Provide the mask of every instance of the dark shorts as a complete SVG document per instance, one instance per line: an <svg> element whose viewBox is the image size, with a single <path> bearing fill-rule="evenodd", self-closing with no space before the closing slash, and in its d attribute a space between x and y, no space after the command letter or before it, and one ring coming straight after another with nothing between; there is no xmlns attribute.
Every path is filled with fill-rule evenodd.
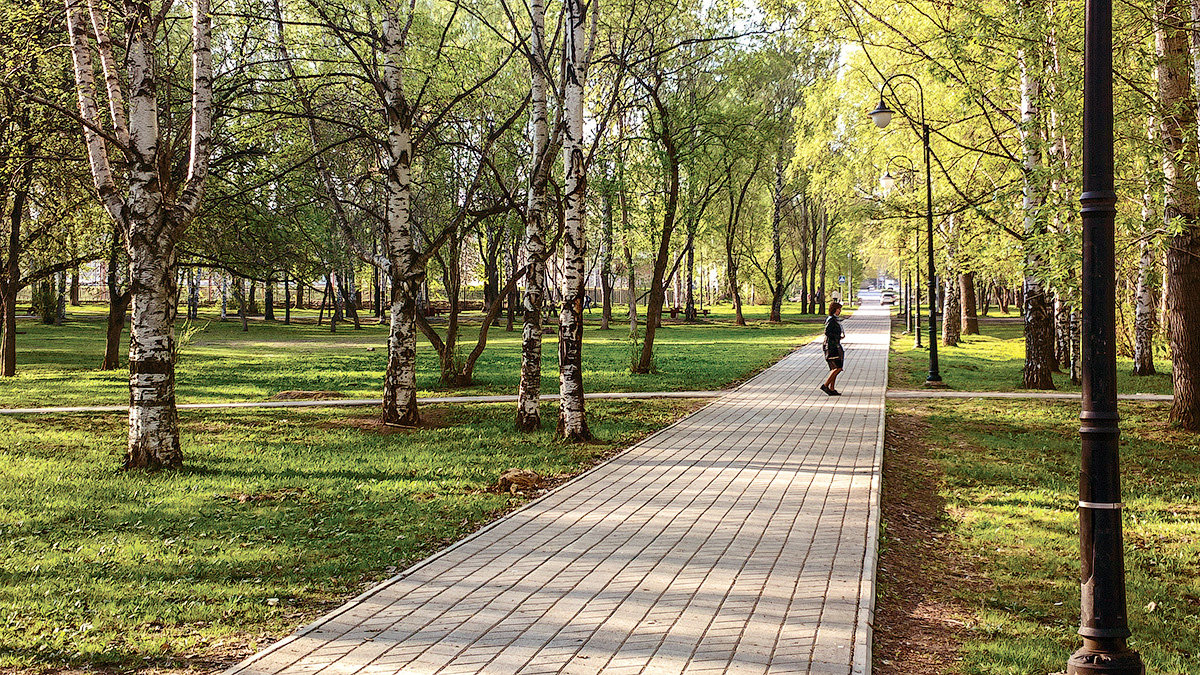
<svg viewBox="0 0 1200 675"><path fill-rule="evenodd" d="M844 367L844 351L840 345L832 346L826 345L824 348L825 356L830 370L841 369Z"/></svg>

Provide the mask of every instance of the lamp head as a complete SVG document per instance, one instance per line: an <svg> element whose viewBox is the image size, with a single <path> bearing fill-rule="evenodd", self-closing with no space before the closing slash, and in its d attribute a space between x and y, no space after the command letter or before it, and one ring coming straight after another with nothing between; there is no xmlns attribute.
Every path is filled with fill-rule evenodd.
<svg viewBox="0 0 1200 675"><path fill-rule="evenodd" d="M896 185L896 179L887 171L880 177L880 185L885 195L890 193Z"/></svg>
<svg viewBox="0 0 1200 675"><path fill-rule="evenodd" d="M880 102L875 109L868 113L874 123L880 128L886 127L890 122L895 112L889 108L881 96Z"/></svg>

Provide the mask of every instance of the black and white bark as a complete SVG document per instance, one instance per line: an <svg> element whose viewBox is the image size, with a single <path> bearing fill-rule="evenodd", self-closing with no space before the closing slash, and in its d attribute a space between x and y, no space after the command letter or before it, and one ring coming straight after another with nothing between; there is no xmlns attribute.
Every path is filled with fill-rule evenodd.
<svg viewBox="0 0 1200 675"><path fill-rule="evenodd" d="M563 137L562 151L564 176L563 205L564 210L562 303L560 313L559 360L560 389L558 435L572 441L589 441L592 436L586 420L583 381L583 301L586 277L585 259L586 247L586 184L584 121L584 93L588 68L585 36L589 9L585 0L565 0L565 62L564 66Z"/></svg>
<svg viewBox="0 0 1200 675"><path fill-rule="evenodd" d="M1156 259L1150 240L1150 234L1154 228L1152 221L1154 217L1153 196L1153 187L1147 171L1142 198L1141 211L1138 273L1135 297L1134 322L1133 374L1140 376L1156 374L1153 352L1153 340L1156 311L1154 298L1157 281ZM1154 118L1150 115L1149 134L1151 142L1155 140L1154 128L1155 124Z"/></svg>
<svg viewBox="0 0 1200 675"><path fill-rule="evenodd" d="M600 262L601 320L600 330L610 330L612 310L613 278L613 256L612 252L613 244L614 196L610 183L604 191L603 200L603 228L601 241Z"/></svg>
<svg viewBox="0 0 1200 675"><path fill-rule="evenodd" d="M79 110L91 174L102 206L121 230L130 260L130 282L133 296L129 358L130 374L130 404L128 446L125 461L126 468L173 468L183 464L175 399L175 347L174 324L177 295L175 287L176 245L197 212L203 195L211 151L212 101L211 13L209 0L193 0L191 27L191 88L188 132L160 128L160 122L175 119L165 114L159 90L171 87L159 75L154 53L166 21L147 4L134 4L122 16L128 98L123 94L106 15L92 2L66 0L66 17ZM174 149L159 143L176 135L188 139L187 167L183 180L177 183L161 172ZM110 131L105 131L100 117L91 42L95 38L109 103ZM115 174L108 147L120 149L120 179ZM126 97L129 102L127 120L125 110Z"/></svg>
<svg viewBox="0 0 1200 675"><path fill-rule="evenodd" d="M388 361L385 373L383 404L384 423L405 426L416 426L420 421L416 398L416 291L422 277L412 231L412 117L403 87L404 50L408 27L394 11L385 17L382 29L383 76L381 83L387 134L384 161L386 205L383 244L388 261L389 280L392 288L388 344Z"/></svg>
<svg viewBox="0 0 1200 675"><path fill-rule="evenodd" d="M942 346L957 346L961 336L961 285L957 274L948 273L944 286L944 304L942 322Z"/></svg>
<svg viewBox="0 0 1200 675"><path fill-rule="evenodd" d="M198 320L199 302L199 273L198 268L193 265L187 268L188 291L187 302L187 318L191 320Z"/></svg>
<svg viewBox="0 0 1200 675"><path fill-rule="evenodd" d="M524 249L527 271L522 303L523 313L521 370L519 382L516 427L523 431L537 430L541 426L540 403L542 363L542 310L545 302L546 258L548 254L546 247L547 184L552 153L550 144L549 123L548 65L546 61L545 24L545 0L530 0L531 26L528 51L531 79L531 112L530 131L531 161L525 219Z"/></svg>
<svg viewBox="0 0 1200 675"><path fill-rule="evenodd" d="M827 310L826 293L826 286L827 256L829 239L831 227L828 210L825 210L822 215L821 229L820 234L820 252L818 281L818 313L823 313Z"/></svg>
<svg viewBox="0 0 1200 675"><path fill-rule="evenodd" d="M1021 47L1018 53L1020 72L1021 118L1019 127L1022 149L1023 203L1026 250L1024 265L1024 302L1023 309L1025 348L1025 360L1022 376L1022 389L1054 389L1053 374L1054 330L1052 304L1042 279L1044 262L1036 250L1036 241L1045 234L1045 190L1042 166L1042 151L1045 139L1040 105L1042 96L1042 62L1038 41L1028 40Z"/></svg>
<svg viewBox="0 0 1200 675"><path fill-rule="evenodd" d="M961 333L961 288L957 273L958 263L958 239L959 235L955 216L951 214L948 220L944 239L947 243L946 252L946 263L943 286L942 341L942 346L957 346Z"/></svg>

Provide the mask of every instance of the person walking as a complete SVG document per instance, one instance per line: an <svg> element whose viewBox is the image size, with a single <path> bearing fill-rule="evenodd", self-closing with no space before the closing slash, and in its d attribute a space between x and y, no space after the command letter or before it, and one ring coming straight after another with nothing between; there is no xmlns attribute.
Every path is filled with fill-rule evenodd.
<svg viewBox="0 0 1200 675"><path fill-rule="evenodd" d="M830 371L828 377L819 388L829 396L841 396L840 392L835 389L836 378L843 371L844 361L844 351L840 341L845 335L839 317L843 305L836 301L830 301L827 317L824 328L824 340L823 349Z"/></svg>

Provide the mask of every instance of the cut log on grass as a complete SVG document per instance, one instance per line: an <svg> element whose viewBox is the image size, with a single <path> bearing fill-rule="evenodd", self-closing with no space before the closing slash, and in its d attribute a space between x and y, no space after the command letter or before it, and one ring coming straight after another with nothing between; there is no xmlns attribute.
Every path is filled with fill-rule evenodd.
<svg viewBox="0 0 1200 675"><path fill-rule="evenodd" d="M496 487L497 492L506 492L514 494L533 491L545 487L546 483L545 478L536 472L529 470L512 468L503 472L499 478Z"/></svg>

